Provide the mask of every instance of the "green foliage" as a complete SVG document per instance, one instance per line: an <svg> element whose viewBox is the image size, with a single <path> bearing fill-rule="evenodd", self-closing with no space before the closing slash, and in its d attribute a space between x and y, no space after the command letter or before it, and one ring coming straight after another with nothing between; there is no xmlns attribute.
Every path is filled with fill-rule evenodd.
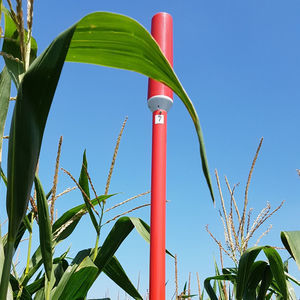
<svg viewBox="0 0 300 300"><path fill-rule="evenodd" d="M300 231L284 231L282 232L281 233L281 240L285 247L296 262L298 266L299 270L300 268Z"/></svg>
<svg viewBox="0 0 300 300"><path fill-rule="evenodd" d="M276 295L276 299L286 299L295 300L295 293L290 281L292 281L300 286L300 282L287 273L287 269L283 263L279 254L274 248L267 246L262 246L260 247L253 247L246 250L240 258L238 266L235 268L229 268L223 269L223 274L219 274L218 268L216 271L216 276L206 278L204 285L207 292L211 300L217 300L218 298L216 290L212 288L210 281L215 280L218 282L220 299L227 299L230 294L226 296L223 288L226 281L233 285L234 295L235 299L239 300L256 299L256 300L269 299L272 295ZM267 261L256 260L257 256L262 250L267 258ZM296 248L299 250L299 243Z"/></svg>
<svg viewBox="0 0 300 300"><path fill-rule="evenodd" d="M2 51L8 55L4 56L5 63L8 69L10 75L17 88L18 88L23 75L25 71L24 64L22 61L22 57L20 47L20 35L18 31L17 27L10 14L9 11L3 8L5 19L5 37L2 48ZM37 55L37 44L34 38L31 38L30 62L33 62Z"/></svg>
<svg viewBox="0 0 300 300"><path fill-rule="evenodd" d="M0 74L0 168L1 166L2 147L3 141L3 137L6 118L9 105L10 94L11 80L8 71L6 67L5 66L3 70ZM2 168L1 171L1 177L3 177L2 172Z"/></svg>
<svg viewBox="0 0 300 300"><path fill-rule="evenodd" d="M94 13L87 16L58 36L41 55L37 57L37 43L31 35L32 13L28 10L27 22L28 26L26 30L11 6L9 11L0 5L5 16L5 38L1 48L6 66L0 76L0 158L4 128L9 103L11 79L17 88L17 98L10 126L7 171L7 179L1 168L1 175L7 185L6 201L8 220L8 233L1 239L0 250L0 265L2 273L0 287L0 300L6 299L7 290L11 281L14 298L21 299L51 299L71 299L84 298L93 282L101 272L105 273L129 294L136 299L142 299L130 281L114 254L124 240L134 228L149 242L149 226L140 219L124 217L117 220L101 247L98 247L104 211L105 200L112 196L104 195L90 199L89 182L86 153L84 155L78 186L81 190L85 204L69 209L52 225L52 210L50 220L47 200L53 190L46 196L40 183L35 174L48 115L64 62L68 61L95 64L135 71L162 82L172 88L182 100L194 123L198 136L203 171L213 200L214 198L202 134L198 116L192 103L167 60L150 34L137 21L121 15L110 13ZM85 254L79 261L69 265L64 257L53 259L52 255L57 244L72 234L82 217L88 213L96 232L96 245L90 252ZM29 231L28 258L25 270L20 278L14 278L10 273L13 254L26 231ZM40 245L30 258L32 229L33 221L38 217L40 236ZM34 180L37 199L37 208L33 207L31 212L26 215ZM43 264L45 269L34 280L33 277ZM95 208L99 204L100 214ZM8 296L12 296L10 287Z"/></svg>
<svg viewBox="0 0 300 300"><path fill-rule="evenodd" d="M40 244L42 256L43 261L46 275L50 282L53 263L52 265L52 230L49 215L48 206L44 191L38 178L35 176L35 187L37 199L37 205L39 220L39 224Z"/></svg>

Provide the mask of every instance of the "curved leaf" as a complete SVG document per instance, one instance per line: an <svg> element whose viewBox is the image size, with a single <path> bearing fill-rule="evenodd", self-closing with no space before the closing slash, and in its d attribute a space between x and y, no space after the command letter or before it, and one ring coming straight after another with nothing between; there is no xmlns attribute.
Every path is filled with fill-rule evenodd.
<svg viewBox="0 0 300 300"><path fill-rule="evenodd" d="M11 80L8 71L6 67L5 66L0 75L0 167L1 167L1 163L3 137L5 124L9 105L11 82ZM1 169L1 175L0 179L1 179L3 170Z"/></svg>
<svg viewBox="0 0 300 300"><path fill-rule="evenodd" d="M100 249L94 262L98 268L98 272L101 273L106 265L113 256L126 237L128 236L134 227L133 223L129 217L120 217L117 221L109 233Z"/></svg>
<svg viewBox="0 0 300 300"><path fill-rule="evenodd" d="M226 299L224 291L224 286L222 281L221 280L217 280L218 287L219 291L220 298L222 299ZM219 269L215 260L214 261L215 271L215 275L217 276L221 275L219 271Z"/></svg>
<svg viewBox="0 0 300 300"><path fill-rule="evenodd" d="M271 247L265 247L263 248L264 252L267 257L269 261L271 271L276 282L284 299L286 299L288 294L286 280L286 276L285 276L283 263L281 258L277 251Z"/></svg>
<svg viewBox="0 0 300 300"><path fill-rule="evenodd" d="M71 271L69 276L65 277L65 272L63 275L61 281L50 299L56 300L60 299L63 300L84 299L88 291L95 280L98 273L98 269L89 257L87 255L79 265L75 265L69 268L73 271ZM63 290L59 285L63 283ZM60 293L56 292L60 290Z"/></svg>
<svg viewBox="0 0 300 300"><path fill-rule="evenodd" d="M68 43L74 31L70 30L61 36L62 38L54 41L43 54L35 60L24 77L19 88L11 125L10 134L8 156L8 173L7 177L8 181L7 192L7 212L9 220L8 241L14 241L16 235L20 224L26 212L36 168L40 150L42 138L47 118L54 94L64 60L68 47Z"/></svg>
<svg viewBox="0 0 300 300"><path fill-rule="evenodd" d="M299 269L300 269L300 231L284 231L282 232L281 233L281 239L283 244L290 254L295 260Z"/></svg>
<svg viewBox="0 0 300 300"><path fill-rule="evenodd" d="M5 257L4 252L4 248L2 243L1 228L1 224L0 227L0 279L2 275L2 273L4 262ZM9 284L8 291L7 300L11 300L13 299L11 286Z"/></svg>
<svg viewBox="0 0 300 300"><path fill-rule="evenodd" d="M150 243L150 226L145 222L141 219L140 218L130 217L131 222L134 224L135 228L140 235L146 242ZM170 256L174 258L176 257L166 249L166 253Z"/></svg>
<svg viewBox="0 0 300 300"><path fill-rule="evenodd" d="M262 277L262 281L260 286L258 295L257 300L262 300L266 299L266 295L269 287L271 283L273 276L271 269L269 265L267 265L266 267L265 265L264 273Z"/></svg>
<svg viewBox="0 0 300 300"><path fill-rule="evenodd" d="M234 275L226 274L224 275L220 275L206 278L204 281L204 287L207 293L211 300L218 300L218 298L214 289L211 285L210 282L211 280L215 280L215 282L221 280L227 280L234 281L236 280L236 276Z"/></svg>
<svg viewBox="0 0 300 300"><path fill-rule="evenodd" d="M164 83L170 87L179 97L187 109L194 123L198 136L203 170L213 201L214 198L210 175L207 161L202 131L197 113L192 103L173 70L168 61L162 53L159 47L147 30L134 20L128 17L122 15L105 12L97 12L88 15L78 22L71 42L69 51L66 60L68 61L95 64L135 71Z"/></svg>
<svg viewBox="0 0 300 300"><path fill-rule="evenodd" d="M6 187L7 185L7 179L2 168L1 167L0 165L0 176L2 179L5 185Z"/></svg>
<svg viewBox="0 0 300 300"><path fill-rule="evenodd" d="M66 238L71 234L77 225L81 218L81 217L87 213L87 209L86 204L82 204L75 207L69 210L62 215L53 225L52 229L55 242L57 243ZM92 204L95 205L115 195L113 194L111 195L102 195L95 199L91 200Z"/></svg>
<svg viewBox="0 0 300 300"><path fill-rule="evenodd" d="M33 213L31 212L25 216L22 223L21 224L18 230L18 232L15 240L14 247L16 249L18 248L19 244L22 239L23 236L28 229L31 230L31 225L29 219L31 219ZM6 251L7 245L7 234L5 234L5 235L2 240L3 240L3 243L5 251Z"/></svg>
<svg viewBox="0 0 300 300"><path fill-rule="evenodd" d="M124 217L120 217L117 221L109 233L104 242L94 262L98 268L100 274L106 265L113 256L126 237L129 235L133 228L136 228L143 238L147 241L148 238L146 234L148 225L140 219L136 218ZM143 231L142 227L145 223L147 226Z"/></svg>
<svg viewBox="0 0 300 300"><path fill-rule="evenodd" d="M103 270L104 273L128 294L134 298L137 299L142 299L142 298L136 289L131 282L126 273L119 262L115 256L113 256L106 265ZM92 250L90 247L89 249L85 249L77 253L75 257L72 262L72 265L81 263L85 257L90 256L90 257L93 255ZM101 247L99 247L98 251L100 251Z"/></svg>
<svg viewBox="0 0 300 300"><path fill-rule="evenodd" d="M250 270L249 275L247 289L250 290L254 290L254 293L258 285L263 278L265 271L266 266L268 265L266 262L262 261L256 261L258 262L254 262Z"/></svg>
<svg viewBox="0 0 300 300"><path fill-rule="evenodd" d="M84 194L82 191L82 196L86 205L86 207L93 225L98 235L100 234L99 231L99 226L91 206L86 196L90 198L89 183L87 172L87 164L86 151L85 149L83 156L82 166L79 179L79 184L84 192Z"/></svg>
<svg viewBox="0 0 300 300"><path fill-rule="evenodd" d="M37 198L37 205L39 221L39 230L40 242L41 252L45 269L45 272L49 281L51 280L51 274L53 265L52 260L52 234L51 225L48 208L48 204L43 189L39 180L36 176L35 178L35 187Z"/></svg>
<svg viewBox="0 0 300 300"><path fill-rule="evenodd" d="M262 246L258 247L253 247L246 250L241 257L239 261L238 270L236 281L236 298L237 300L241 300L246 289L248 284L248 280L250 272L250 270L256 258L259 253L263 248Z"/></svg>
<svg viewBox="0 0 300 300"><path fill-rule="evenodd" d="M81 218L86 212L86 205L82 204L71 209L66 212L54 223L52 227L53 237L53 244L56 244L67 238L74 230L81 219ZM29 270L28 274L23 273L22 278L21 276L21 281L25 286L28 282L40 267L42 263L42 258L41 249L42 248L38 247L34 254L33 254L29 263ZM98 196L99 199L93 199L92 202L95 206L98 201L102 201L114 195ZM82 211L82 214L78 213Z"/></svg>
<svg viewBox="0 0 300 300"><path fill-rule="evenodd" d="M104 267L103 272L114 282L120 287L128 294L135 299L143 299L126 274L126 273L117 259L113 256L109 261L109 263Z"/></svg>

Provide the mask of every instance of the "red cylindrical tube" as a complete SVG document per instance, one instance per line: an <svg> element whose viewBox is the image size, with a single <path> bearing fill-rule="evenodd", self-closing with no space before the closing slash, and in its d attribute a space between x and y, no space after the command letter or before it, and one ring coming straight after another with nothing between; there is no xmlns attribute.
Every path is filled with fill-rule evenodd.
<svg viewBox="0 0 300 300"><path fill-rule="evenodd" d="M172 90L163 84L149 78L148 101L148 105L153 113L152 150L152 163L151 186L151 204L150 261L150 277L149 300L165 300L165 272L166 228L166 150L167 128L167 111L172 103L173 94ZM154 16L152 20L152 34L172 66L173 63L173 46L172 39L173 35L172 22L172 17L166 13L159 13Z"/></svg>
<svg viewBox="0 0 300 300"><path fill-rule="evenodd" d="M158 44L171 65L173 67L173 22L172 17L169 13L161 12L153 16L152 21L151 34ZM148 99L154 96L161 95L167 96L173 99L173 93L171 89L165 85L153 79L149 79L148 92Z"/></svg>
<svg viewBox="0 0 300 300"><path fill-rule="evenodd" d="M150 285L149 292L150 300L165 300L165 253L166 245L165 247L166 233L165 234L166 226L166 150L167 128L167 112L162 110L153 111L152 154L152 163L151 186L151 208L150 257Z"/></svg>

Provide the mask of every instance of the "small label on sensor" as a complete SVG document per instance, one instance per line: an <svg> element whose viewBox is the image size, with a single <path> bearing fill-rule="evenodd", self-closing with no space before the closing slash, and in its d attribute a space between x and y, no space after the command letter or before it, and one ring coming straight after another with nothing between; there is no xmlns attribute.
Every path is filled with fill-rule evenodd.
<svg viewBox="0 0 300 300"><path fill-rule="evenodd" d="M155 124L164 124L164 115L158 114L160 115L155 115Z"/></svg>

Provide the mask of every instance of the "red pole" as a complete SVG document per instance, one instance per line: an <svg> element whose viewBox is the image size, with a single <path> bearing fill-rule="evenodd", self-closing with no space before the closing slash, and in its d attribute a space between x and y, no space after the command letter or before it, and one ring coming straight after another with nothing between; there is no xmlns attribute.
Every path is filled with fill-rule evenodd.
<svg viewBox="0 0 300 300"><path fill-rule="evenodd" d="M150 238L150 289L149 287L150 300L165 300L165 269L166 211L166 149L167 127L167 113L173 102L173 95L172 90L163 84L149 78L148 101L148 105L153 114L152 143L152 163L151 186L151 219L150 223L151 227ZM158 13L152 19L152 27L151 31L152 35L169 61L172 66L173 62L173 34L172 17L166 13Z"/></svg>

